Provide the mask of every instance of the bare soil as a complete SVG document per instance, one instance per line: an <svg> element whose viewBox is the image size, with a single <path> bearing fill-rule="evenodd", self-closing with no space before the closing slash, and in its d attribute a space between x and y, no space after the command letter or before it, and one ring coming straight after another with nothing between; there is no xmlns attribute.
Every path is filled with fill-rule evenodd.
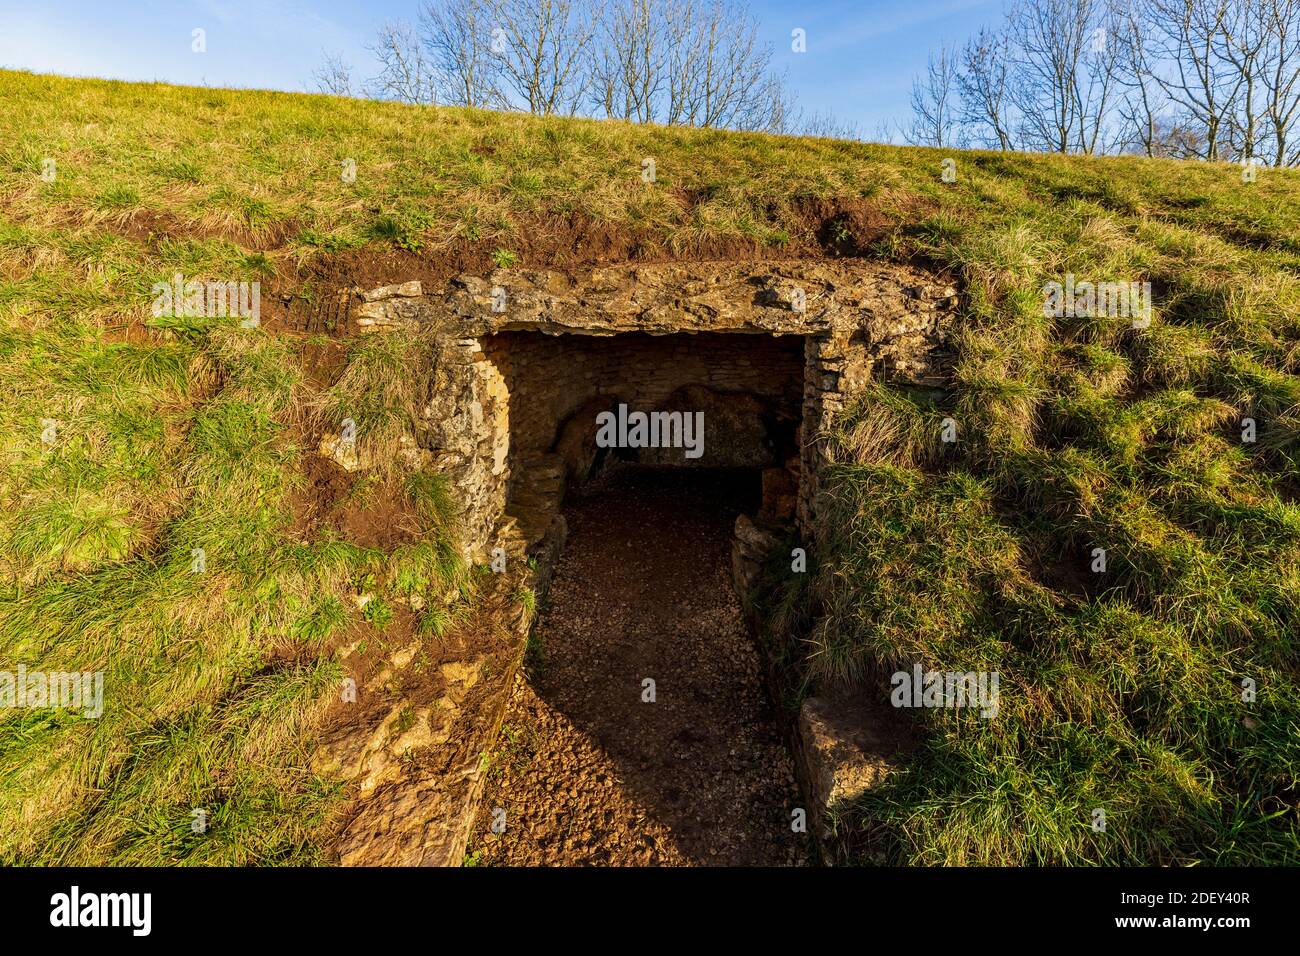
<svg viewBox="0 0 1300 956"><path fill-rule="evenodd" d="M475 240L457 238L417 252L391 247L382 250L370 247L316 256L298 273L280 276L279 286L296 287L308 280L325 289L358 286L368 288L409 279L421 279L427 293L442 288L450 278L463 273L486 275L494 269L493 253L504 245L518 256L518 268L544 268L564 271L579 270L625 262L649 263L717 260L742 261L779 257L805 259L867 254L872 245L899 228L900 222L868 199L839 197L795 202L785 214L769 209L773 221L783 222L790 230L790 241L778 250L742 236L707 236L675 245L665 241L662 230L594 219L578 214L514 215L509 233ZM681 194L685 219L695 201Z"/></svg>
<svg viewBox="0 0 1300 956"><path fill-rule="evenodd" d="M596 220L578 213L513 214L508 232L471 240L460 236L416 251L380 244L339 252L321 252L300 265L295 256L286 256L262 290L261 326L280 334L320 333L339 338L350 331L345 315L334 313L328 301L334 290L356 287L369 288L412 279L422 280L426 293L437 293L454 276L464 273L485 275L494 270L494 252L505 246L518 256L518 267L578 271L622 262L743 261L775 257L803 259L871 255L872 246L899 228L903 221L916 221L931 210L919 200L904 215L886 212L869 198L832 197L794 200L788 208L769 207L766 212L771 221L788 229L790 240L777 250L742 236L705 236L685 242L667 242L662 228ZM151 247L174 238L219 238L251 250L271 253L294 249L302 224L293 219L260 230L238 225L203 227L181 222L170 213L141 210L99 223L101 228ZM111 330L115 340L148 341L159 335L138 316ZM678 189L684 222L705 194ZM318 294L307 301L300 296L308 286Z"/></svg>
<svg viewBox="0 0 1300 956"><path fill-rule="evenodd" d="M527 675L517 679L471 846L471 859L492 865L791 865L811 862L806 837L791 831L791 811L801 804L790 757L763 685L759 655L751 641L730 581L730 545L735 516L758 508L758 475L679 469L622 468L611 471L570 496L564 512L570 532L536 634ZM497 835L491 828L498 808L505 811L505 832ZM655 681L655 702L644 701L646 678Z"/></svg>

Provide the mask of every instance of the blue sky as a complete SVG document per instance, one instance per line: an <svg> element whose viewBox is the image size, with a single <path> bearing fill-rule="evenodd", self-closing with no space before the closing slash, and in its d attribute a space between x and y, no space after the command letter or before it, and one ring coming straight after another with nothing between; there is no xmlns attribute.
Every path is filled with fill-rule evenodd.
<svg viewBox="0 0 1300 956"><path fill-rule="evenodd" d="M0 66L72 75L204 85L310 90L312 73L326 50L343 53L363 76L373 71L364 47L384 19L414 18L420 0L140 0L130 3L107 0L0 0ZM778 68L785 69L800 106L809 111L833 112L841 120L856 122L867 134L875 133L883 120L905 119L912 75L924 68L928 51L945 41L962 42L982 24L999 20L1002 0L749 0L764 39L773 45ZM808 50L801 55L791 52L790 35L795 27L806 30ZM198 26L207 31L207 53L191 52L191 31Z"/></svg>

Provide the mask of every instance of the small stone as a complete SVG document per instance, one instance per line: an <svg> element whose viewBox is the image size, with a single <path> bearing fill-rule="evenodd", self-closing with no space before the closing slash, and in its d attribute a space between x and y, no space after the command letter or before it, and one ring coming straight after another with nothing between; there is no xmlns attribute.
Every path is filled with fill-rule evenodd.
<svg viewBox="0 0 1300 956"><path fill-rule="evenodd" d="M412 280L403 283L384 286L361 293L361 297L365 302L369 303L397 297L418 297L422 295L422 283L418 280Z"/></svg>

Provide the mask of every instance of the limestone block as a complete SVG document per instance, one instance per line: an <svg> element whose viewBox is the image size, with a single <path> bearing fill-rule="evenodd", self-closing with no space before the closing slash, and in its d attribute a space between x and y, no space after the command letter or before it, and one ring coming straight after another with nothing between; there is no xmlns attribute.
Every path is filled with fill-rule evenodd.
<svg viewBox="0 0 1300 956"><path fill-rule="evenodd" d="M824 829L829 814L881 784L889 774L900 743L898 730L887 723L891 720L887 707L868 704L859 694L834 693L805 699L801 707L798 724L799 758L809 787L814 821Z"/></svg>
<svg viewBox="0 0 1300 956"><path fill-rule="evenodd" d="M361 292L361 297L366 304L396 297L418 297L423 294L421 281L413 280L401 283L383 286L372 290Z"/></svg>

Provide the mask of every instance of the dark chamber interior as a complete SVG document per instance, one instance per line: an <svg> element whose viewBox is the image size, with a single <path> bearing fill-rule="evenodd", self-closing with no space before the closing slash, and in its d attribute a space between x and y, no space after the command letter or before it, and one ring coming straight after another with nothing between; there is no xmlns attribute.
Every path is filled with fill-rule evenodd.
<svg viewBox="0 0 1300 956"><path fill-rule="evenodd" d="M509 393L511 502L527 497L538 473L561 471L563 488L584 482L603 467L615 463L761 473L762 505L772 518L791 518L799 479L800 424L806 365L804 337L737 333L577 335L548 335L535 332L505 332L482 339L484 355L499 369ZM620 404L629 412L702 414L703 444L699 457L688 457L682 448L597 447L598 417L603 411L617 414Z"/></svg>

